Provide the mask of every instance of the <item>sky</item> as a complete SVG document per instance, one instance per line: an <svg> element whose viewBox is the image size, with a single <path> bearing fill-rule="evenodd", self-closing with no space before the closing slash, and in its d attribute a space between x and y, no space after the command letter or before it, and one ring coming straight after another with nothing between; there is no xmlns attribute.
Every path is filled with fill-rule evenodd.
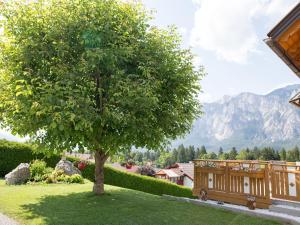
<svg viewBox="0 0 300 225"><path fill-rule="evenodd" d="M147 9L155 9L153 25L164 28L170 25L176 25L183 38L183 47L187 48L191 48L196 57L194 61L196 65L204 65L207 75L201 82L203 92L200 97L201 102L210 102L215 101L221 98L225 95L236 95L242 92L252 92L258 94L265 94L275 89L291 84L300 83L299 79L279 58L263 41L267 37L267 33L300 1L298 0L186 0L142 0Z"/></svg>
<svg viewBox="0 0 300 225"><path fill-rule="evenodd" d="M242 92L250 92L258 94L265 94L275 89L291 84L300 83L298 78L271 50L263 41L268 33L300 0L142 0L146 8L155 11L153 15L155 18L151 23L156 26L164 28L170 25L175 25L183 38L182 48L190 48L195 55L194 65L204 65L207 75L201 82L203 92L200 97L200 102L211 102L219 99L226 95L236 95ZM0 130L0 137L4 137L15 140L22 140L13 136L8 132Z"/></svg>

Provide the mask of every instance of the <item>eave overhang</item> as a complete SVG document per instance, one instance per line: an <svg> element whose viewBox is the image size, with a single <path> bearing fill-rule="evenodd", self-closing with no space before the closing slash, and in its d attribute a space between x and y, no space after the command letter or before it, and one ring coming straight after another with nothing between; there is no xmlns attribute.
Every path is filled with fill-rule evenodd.
<svg viewBox="0 0 300 225"><path fill-rule="evenodd" d="M269 47L287 64L296 75L300 78L300 3L299 3L267 34L268 38L264 40Z"/></svg>

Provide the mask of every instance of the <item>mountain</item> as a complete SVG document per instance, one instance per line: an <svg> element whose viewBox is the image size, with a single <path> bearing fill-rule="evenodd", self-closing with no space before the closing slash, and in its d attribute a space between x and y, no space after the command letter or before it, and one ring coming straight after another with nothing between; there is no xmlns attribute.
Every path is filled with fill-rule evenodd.
<svg viewBox="0 0 300 225"><path fill-rule="evenodd" d="M259 95L251 93L242 93L236 96L226 96L219 101L211 103L205 103L203 106L204 115L200 118L196 120L190 133L184 138L173 142L173 146L178 146L179 144L199 146L205 145L208 150L217 151L222 146L224 150L233 147L237 148L271 146L275 148L288 147L292 147L298 144L300 147L300 109L292 105L288 102L290 98L300 91L300 84L295 84L283 88L277 89L266 95Z"/></svg>

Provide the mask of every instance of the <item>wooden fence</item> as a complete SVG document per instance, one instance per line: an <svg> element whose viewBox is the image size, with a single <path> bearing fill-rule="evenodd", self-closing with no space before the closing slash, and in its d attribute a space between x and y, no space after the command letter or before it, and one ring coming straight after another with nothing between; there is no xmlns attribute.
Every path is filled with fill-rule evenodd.
<svg viewBox="0 0 300 225"><path fill-rule="evenodd" d="M204 193L207 193L208 199L216 200L241 205L247 205L249 199L255 199L256 207L261 208L268 208L271 203L269 181L269 163L261 161L237 161L201 160L194 160L194 186L193 193L195 196L199 196Z"/></svg>
<svg viewBox="0 0 300 225"><path fill-rule="evenodd" d="M271 183L272 197L275 198L296 201L300 201L300 166L294 163L289 163L285 164L281 163L277 163L273 162L274 163L270 163L270 171Z"/></svg>

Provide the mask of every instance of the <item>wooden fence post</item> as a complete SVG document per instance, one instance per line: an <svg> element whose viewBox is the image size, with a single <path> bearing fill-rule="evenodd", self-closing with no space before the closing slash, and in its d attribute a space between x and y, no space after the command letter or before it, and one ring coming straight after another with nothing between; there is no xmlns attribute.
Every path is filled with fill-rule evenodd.
<svg viewBox="0 0 300 225"><path fill-rule="evenodd" d="M268 200L271 198L270 193L270 173L269 166L270 166L268 162L265 166L265 194Z"/></svg>
<svg viewBox="0 0 300 225"><path fill-rule="evenodd" d="M229 169L228 164L229 163L225 162L225 169L226 167L225 172L225 192L228 193L230 192L230 188L229 175Z"/></svg>

